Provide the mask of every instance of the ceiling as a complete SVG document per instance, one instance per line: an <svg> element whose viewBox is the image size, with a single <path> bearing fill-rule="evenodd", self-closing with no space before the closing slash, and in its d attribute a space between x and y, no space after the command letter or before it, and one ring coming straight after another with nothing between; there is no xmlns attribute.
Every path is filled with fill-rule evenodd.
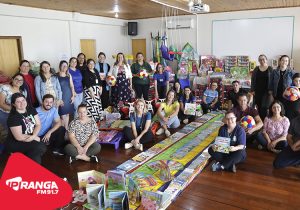
<svg viewBox="0 0 300 210"><path fill-rule="evenodd" d="M78 12L84 14L109 17L114 17L115 15L113 9L116 4L119 6L119 18L129 20L156 17L160 17L165 14L165 10L163 6L150 0L45 0L0 0L0 3L4 3L14 5L26 6L40 8L64 11L73 12ZM300 0L203 0L202 2L209 5L211 13L234 11L248 10L263 9L274 8L295 7L300 6ZM161 2L187 10L189 9L187 5L189 0L158 0ZM184 11L178 10L178 15L186 15L191 13ZM174 14L172 9L167 11Z"/></svg>

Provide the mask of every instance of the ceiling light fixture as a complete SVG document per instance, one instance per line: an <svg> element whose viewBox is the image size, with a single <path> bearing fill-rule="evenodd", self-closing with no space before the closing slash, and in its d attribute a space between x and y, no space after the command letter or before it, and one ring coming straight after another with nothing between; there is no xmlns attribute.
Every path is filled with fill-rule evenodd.
<svg viewBox="0 0 300 210"><path fill-rule="evenodd" d="M115 13L119 13L120 11L119 10L119 6L117 5L115 5L113 10Z"/></svg>
<svg viewBox="0 0 300 210"><path fill-rule="evenodd" d="M180 10L184 11L188 13L193 13L194 15L194 13L188 10L178 7L170 5L166 3L161 2L158 0L149 0L151 1L165 6Z"/></svg>
<svg viewBox="0 0 300 210"><path fill-rule="evenodd" d="M115 18L118 18L119 17L117 12L116 14L115 12Z"/></svg>
<svg viewBox="0 0 300 210"><path fill-rule="evenodd" d="M202 0L190 0L188 4L190 12L197 13L207 13L211 10L210 9L209 5L202 3Z"/></svg>

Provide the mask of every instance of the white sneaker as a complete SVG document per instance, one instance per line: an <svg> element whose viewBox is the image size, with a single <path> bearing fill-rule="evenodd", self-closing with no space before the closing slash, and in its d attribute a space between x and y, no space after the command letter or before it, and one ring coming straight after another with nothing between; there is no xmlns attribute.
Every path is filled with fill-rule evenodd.
<svg viewBox="0 0 300 210"><path fill-rule="evenodd" d="M162 135L164 133L164 129L162 128L160 128L156 133L156 135Z"/></svg>
<svg viewBox="0 0 300 210"><path fill-rule="evenodd" d="M135 148L141 151L143 151L143 145L139 143L135 145Z"/></svg>
<svg viewBox="0 0 300 210"><path fill-rule="evenodd" d="M125 143L125 149L129 149L129 148L133 147L133 145L130 141L129 143Z"/></svg>
<svg viewBox="0 0 300 210"><path fill-rule="evenodd" d="M169 130L165 130L165 134L168 138L171 134Z"/></svg>
<svg viewBox="0 0 300 210"><path fill-rule="evenodd" d="M183 122L184 124L188 124L188 119L184 119Z"/></svg>

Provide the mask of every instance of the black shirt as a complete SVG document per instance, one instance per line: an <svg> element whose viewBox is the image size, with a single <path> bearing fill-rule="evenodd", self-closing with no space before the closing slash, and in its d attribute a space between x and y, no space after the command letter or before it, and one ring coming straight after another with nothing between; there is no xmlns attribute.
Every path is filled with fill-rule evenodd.
<svg viewBox="0 0 300 210"><path fill-rule="evenodd" d="M268 70L264 71L258 70L257 73L256 79L255 92L255 96L263 96L263 95L268 89Z"/></svg>
<svg viewBox="0 0 300 210"><path fill-rule="evenodd" d="M100 76L98 71L95 69L94 68L94 72L93 72L89 70L84 71L83 74L83 84L86 89L90 88L90 87L99 85L102 86L102 81L100 80Z"/></svg>
<svg viewBox="0 0 300 210"><path fill-rule="evenodd" d="M240 88L238 92L236 93L235 94L234 90L230 90L228 93L228 101L229 99L232 103L234 108L235 107L238 106L238 95L241 93L246 93L247 95L247 91L241 88Z"/></svg>
<svg viewBox="0 0 300 210"><path fill-rule="evenodd" d="M276 98L281 101L282 101L283 97L284 88L283 81L283 77L286 71L286 70L284 71L280 71L280 78L278 84L277 90L277 94Z"/></svg>
<svg viewBox="0 0 300 210"><path fill-rule="evenodd" d="M9 128L12 127L21 126L22 128L22 134L32 135L35 127L36 123L34 116L38 114L34 108L28 108L27 112L22 114L17 112L13 113L10 113L7 120L7 125ZM11 140L16 140L13 135L10 129L7 130L9 130L8 135L8 139Z"/></svg>

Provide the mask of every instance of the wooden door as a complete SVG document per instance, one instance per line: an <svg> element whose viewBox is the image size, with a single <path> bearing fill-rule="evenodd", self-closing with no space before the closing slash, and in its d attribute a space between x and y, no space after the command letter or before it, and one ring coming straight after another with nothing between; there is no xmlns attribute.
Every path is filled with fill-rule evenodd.
<svg viewBox="0 0 300 210"><path fill-rule="evenodd" d="M91 58L95 60L95 61L97 60L96 57L97 59L96 52L96 40L92 39L82 39L80 40L81 48L81 52L85 54L87 59Z"/></svg>
<svg viewBox="0 0 300 210"><path fill-rule="evenodd" d="M6 76L12 76L18 71L19 65L20 62L23 56L22 53L22 48L21 37L1 37L0 35L0 72Z"/></svg>
<svg viewBox="0 0 300 210"><path fill-rule="evenodd" d="M132 54L134 58L135 61L135 59L136 53L141 52L143 53L145 59L147 58L146 51L146 39L132 39Z"/></svg>

